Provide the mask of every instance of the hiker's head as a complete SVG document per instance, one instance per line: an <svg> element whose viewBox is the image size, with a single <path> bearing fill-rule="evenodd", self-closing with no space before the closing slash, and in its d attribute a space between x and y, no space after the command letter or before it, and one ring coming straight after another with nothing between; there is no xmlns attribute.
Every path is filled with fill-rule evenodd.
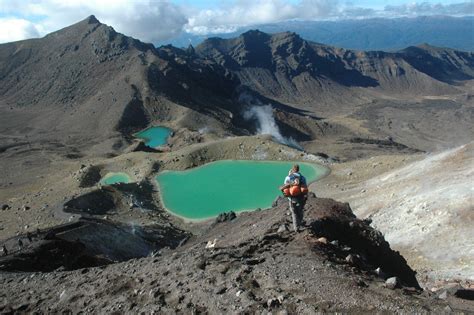
<svg viewBox="0 0 474 315"><path fill-rule="evenodd" d="M293 164L292 171L295 172L299 172L299 166L300 165L296 164L294 166Z"/></svg>

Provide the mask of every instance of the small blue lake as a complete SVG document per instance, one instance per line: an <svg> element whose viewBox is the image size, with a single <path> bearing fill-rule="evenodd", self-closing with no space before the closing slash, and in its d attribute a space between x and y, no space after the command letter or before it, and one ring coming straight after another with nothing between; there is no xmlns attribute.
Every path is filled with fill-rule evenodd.
<svg viewBox="0 0 474 315"><path fill-rule="evenodd" d="M152 148L155 148L163 145L167 143L168 138L173 130L169 129L170 128L155 126L157 127L151 127L139 132L134 135L136 137L144 140L146 145Z"/></svg>
<svg viewBox="0 0 474 315"><path fill-rule="evenodd" d="M131 179L128 174L120 172L110 172L105 175L99 182L103 185L110 185L120 183L130 183Z"/></svg>

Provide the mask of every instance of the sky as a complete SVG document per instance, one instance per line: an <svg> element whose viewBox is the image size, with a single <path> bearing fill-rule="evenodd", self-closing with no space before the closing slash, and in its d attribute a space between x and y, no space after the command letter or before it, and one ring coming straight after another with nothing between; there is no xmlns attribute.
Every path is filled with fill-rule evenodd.
<svg viewBox="0 0 474 315"><path fill-rule="evenodd" d="M430 0L420 1L398 0L223 0L56 0L0 0L0 43L39 37L75 23L91 15L95 15L100 21L113 27L118 31L146 42L156 42L173 38L184 32L200 35L207 35L232 32L244 27L290 20L328 20L361 19L377 17L389 18L434 15L444 15L457 16L474 15L474 0Z"/></svg>

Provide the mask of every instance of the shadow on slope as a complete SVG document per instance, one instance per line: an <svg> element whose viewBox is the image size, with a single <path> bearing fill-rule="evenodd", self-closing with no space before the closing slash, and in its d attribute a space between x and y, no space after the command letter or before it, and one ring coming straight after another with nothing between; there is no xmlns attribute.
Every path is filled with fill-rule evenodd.
<svg viewBox="0 0 474 315"><path fill-rule="evenodd" d="M51 271L61 268L67 270L96 266L148 256L154 251L164 247L176 248L182 240L188 238L188 233L171 226L140 226L117 223L96 219L87 219L83 218L76 222L66 224L48 229L11 238L1 242L3 248L7 250L7 255L0 257L0 270L11 271Z"/></svg>

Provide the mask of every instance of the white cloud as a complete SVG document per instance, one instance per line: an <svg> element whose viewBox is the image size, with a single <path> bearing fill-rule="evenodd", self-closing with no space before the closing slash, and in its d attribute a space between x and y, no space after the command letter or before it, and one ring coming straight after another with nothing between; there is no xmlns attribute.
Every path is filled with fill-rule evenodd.
<svg viewBox="0 0 474 315"><path fill-rule="evenodd" d="M385 7L384 11L387 15L406 16L433 15L451 15L455 16L460 15L474 15L474 2L470 1L471 2L467 2L445 5L440 3L432 4L434 3L423 2L419 3L415 2L396 6L390 5Z"/></svg>
<svg viewBox="0 0 474 315"><path fill-rule="evenodd" d="M339 14L340 10L339 1L337 0L301 0L300 4L297 6L298 10L298 15L296 18L300 19L304 19L313 20L318 18L322 18L334 16Z"/></svg>
<svg viewBox="0 0 474 315"><path fill-rule="evenodd" d="M200 35L235 32L244 27L295 19L302 20L313 20L328 19L332 20L345 19L358 19L379 17L386 18L426 15L452 15L457 16L474 14L474 1L451 4L436 4L425 2L415 2L394 6L387 6L381 9L354 6L350 1L341 2L337 0L303 0L293 3L281 0L236 0L215 9L207 9L187 12L190 21L184 27L186 32Z"/></svg>
<svg viewBox="0 0 474 315"><path fill-rule="evenodd" d="M11 18L0 18L0 43L2 43L14 41L21 40L29 38L37 37L40 35L34 24L28 21L23 19Z"/></svg>
<svg viewBox="0 0 474 315"><path fill-rule="evenodd" d="M333 13L337 9L338 1L334 0L303 0L295 4L291 4L285 1L279 0L263 0L259 1L251 0L239 0L220 8L209 10L201 10L190 14L189 21L184 29L189 33L200 34L219 33L232 32L244 26L262 24L294 19L314 19L326 16Z"/></svg>

